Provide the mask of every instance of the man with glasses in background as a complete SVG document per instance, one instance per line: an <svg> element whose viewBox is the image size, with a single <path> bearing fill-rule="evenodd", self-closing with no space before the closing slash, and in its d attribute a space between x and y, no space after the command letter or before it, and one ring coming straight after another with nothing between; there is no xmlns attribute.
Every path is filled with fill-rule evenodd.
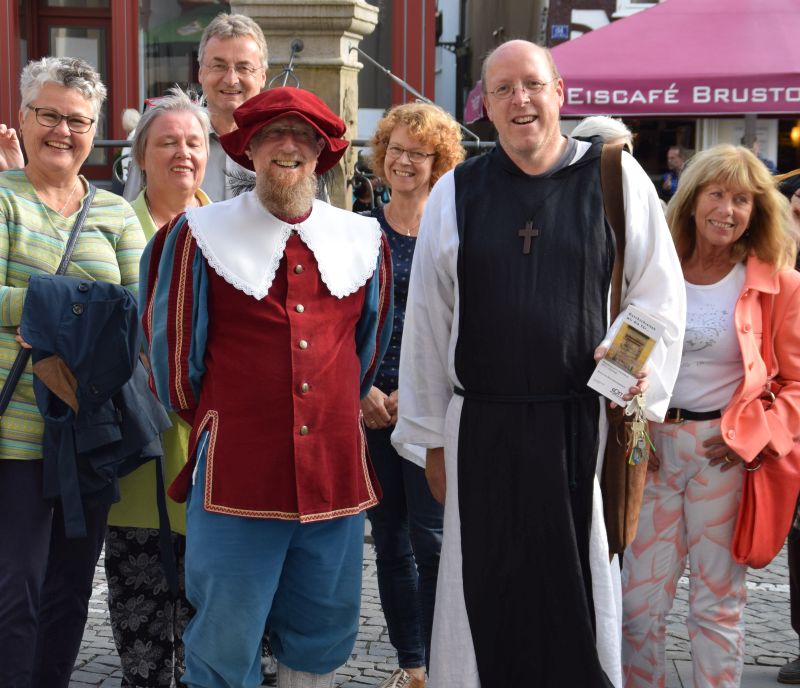
<svg viewBox="0 0 800 688"><path fill-rule="evenodd" d="M548 50L517 39L501 45L485 59L482 77L485 108L499 135L493 152L467 161L437 181L425 209L411 276L400 366L399 419L392 442L427 447L427 474L433 495L445 503L444 531L433 630L430 683L438 688L505 688L513 686L608 688L621 685L620 630L602 512L595 472L599 449L605 442L604 406L586 385L598 355L614 330L606 317L616 241L604 215L599 163L602 144L563 137L558 123L565 87ZM683 327L684 295L680 268L654 187L635 159L623 152L622 167L626 241L621 309L633 304L664 321L666 330L652 357L649 377L628 390L627 400L647 387L648 416L662 419L678 368Z"/></svg>
<svg viewBox="0 0 800 688"><path fill-rule="evenodd" d="M212 125L208 164L201 188L214 202L228 199L236 195L229 180L253 184L252 174L229 158L219 142L219 137L236 129L233 113L240 105L264 89L268 64L268 49L262 30L254 20L244 15L219 13L207 26L199 42L198 61L200 66L198 76ZM140 168L132 161L123 195L128 200L134 200L143 186Z"/></svg>

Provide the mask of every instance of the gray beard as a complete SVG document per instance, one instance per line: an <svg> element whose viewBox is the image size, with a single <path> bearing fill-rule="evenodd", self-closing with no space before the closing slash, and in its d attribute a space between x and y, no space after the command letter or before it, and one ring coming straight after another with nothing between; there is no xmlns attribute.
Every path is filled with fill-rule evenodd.
<svg viewBox="0 0 800 688"><path fill-rule="evenodd" d="M268 174L257 175L255 188L256 194L260 201L269 212L275 216L285 219L300 217L308 213L312 206L315 198L317 187L317 176L312 172L309 176L302 178L293 184L286 184Z"/></svg>

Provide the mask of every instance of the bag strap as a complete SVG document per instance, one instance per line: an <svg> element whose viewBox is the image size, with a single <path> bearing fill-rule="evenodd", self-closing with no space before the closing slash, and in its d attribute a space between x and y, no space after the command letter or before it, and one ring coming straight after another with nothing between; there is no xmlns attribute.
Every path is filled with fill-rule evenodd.
<svg viewBox="0 0 800 688"><path fill-rule="evenodd" d="M96 192L96 187L88 182L88 192L80 212L72 228L66 244L64 253L55 274L60 275L65 273L69 263L82 227L87 216ZM30 357L31 349L21 348L17 354L0 393L0 418L1 418L9 404L14 391Z"/></svg>
<svg viewBox="0 0 800 688"><path fill-rule="evenodd" d="M616 241L616 251L611 283L611 293L610 314L612 322L619 314L621 303L621 295L624 272L624 257L626 241L624 204L622 178L622 154L624 143L604 144L601 154L600 172L604 206L606 218L614 233Z"/></svg>

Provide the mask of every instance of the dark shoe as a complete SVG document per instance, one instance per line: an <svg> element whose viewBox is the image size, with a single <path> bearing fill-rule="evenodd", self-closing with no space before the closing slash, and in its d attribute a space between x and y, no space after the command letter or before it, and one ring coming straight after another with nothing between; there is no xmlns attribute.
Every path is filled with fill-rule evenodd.
<svg viewBox="0 0 800 688"><path fill-rule="evenodd" d="M800 657L785 664L779 671L777 681L784 684L800 684Z"/></svg>

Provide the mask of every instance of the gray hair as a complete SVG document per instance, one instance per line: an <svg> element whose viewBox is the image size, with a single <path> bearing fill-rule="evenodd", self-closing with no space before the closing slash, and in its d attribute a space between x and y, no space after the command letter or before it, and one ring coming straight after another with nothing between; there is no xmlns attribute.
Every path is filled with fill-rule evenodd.
<svg viewBox="0 0 800 688"><path fill-rule="evenodd" d="M100 110L108 91L102 82L99 73L88 63L80 58L60 57L44 57L39 60L30 61L22 71L20 79L21 109L25 110L38 96L43 86L48 83L52 83L76 90L91 104L96 119L99 115Z"/></svg>
<svg viewBox="0 0 800 688"><path fill-rule="evenodd" d="M257 44L261 54L261 66L266 69L268 65L268 47L262 29L253 19L245 15L220 13L208 24L201 37L198 50L198 63L202 65L206 46L209 40L215 37L222 40L231 38L246 37L252 38Z"/></svg>
<svg viewBox="0 0 800 688"><path fill-rule="evenodd" d="M571 136L575 137L579 136L588 138L594 136L599 136L606 143L613 142L621 140L630 154L633 150L633 135L631 131L621 120L606 116L591 116L582 119L572 131Z"/></svg>
<svg viewBox="0 0 800 688"><path fill-rule="evenodd" d="M210 118L206 110L200 105L200 101L197 95L191 92L185 92L177 85L166 91L165 96L153 100L152 104L140 118L131 145L131 156L141 168L143 164L149 130L155 121L163 114L169 112L186 112L194 116L202 127L207 151L209 147Z"/></svg>

